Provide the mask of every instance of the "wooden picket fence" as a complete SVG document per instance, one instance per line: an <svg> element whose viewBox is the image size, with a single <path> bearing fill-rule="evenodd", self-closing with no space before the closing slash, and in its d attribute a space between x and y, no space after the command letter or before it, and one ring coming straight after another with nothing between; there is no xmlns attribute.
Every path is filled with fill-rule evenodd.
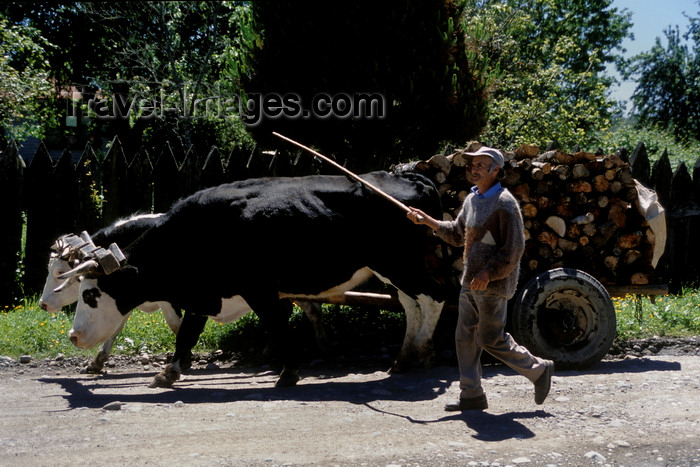
<svg viewBox="0 0 700 467"><path fill-rule="evenodd" d="M301 157L300 152L290 153L234 150L223 157L215 146L203 154L193 148L183 149L166 144L155 158L146 153L125 154L121 142L115 138L103 158L98 158L88 142L77 163L67 149L55 162L42 143L28 165L19 155L16 144L10 140L0 154L0 268L0 309L17 302L18 298L41 292L46 276L50 247L61 234L78 233L84 230L93 233L119 219L137 213L166 212L175 200L201 189L230 181L267 176L301 176L318 172L320 164L307 156ZM23 229L26 242L23 249ZM19 262L23 250L24 258Z"/></svg>
<svg viewBox="0 0 700 467"><path fill-rule="evenodd" d="M77 163L68 150L55 162L42 143L28 165L19 155L16 144L11 141L2 148L0 161L0 310L17 302L20 297L40 293L46 277L46 268L50 247L59 236L66 233L94 232L118 219L135 213L164 212L178 199L203 188L231 181L266 176L299 176L317 173L322 170L317 161L298 152L291 153L235 150L223 157L215 146L203 154L194 149L172 148L167 142L160 153L154 156L146 153L125 154L120 141L115 138L104 158L98 158L88 143ZM666 211L668 234L666 251L657 268L658 279L669 284L671 291L678 291L682 285L697 283L700 276L700 243L691 240L700 236L700 160L694 165L692 177L684 163L673 171L666 152L651 166L644 143L640 143L630 155L624 148L618 155L630 162L632 173L637 180L655 190Z"/></svg>

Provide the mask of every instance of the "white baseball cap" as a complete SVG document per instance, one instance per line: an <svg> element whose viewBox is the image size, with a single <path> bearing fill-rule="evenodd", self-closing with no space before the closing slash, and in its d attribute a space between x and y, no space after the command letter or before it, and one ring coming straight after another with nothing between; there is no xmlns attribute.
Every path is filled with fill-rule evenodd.
<svg viewBox="0 0 700 467"><path fill-rule="evenodd" d="M503 154L498 150L494 148L483 146L475 152L466 152L463 154L470 156L486 156L491 158L500 168L504 167L505 162Z"/></svg>

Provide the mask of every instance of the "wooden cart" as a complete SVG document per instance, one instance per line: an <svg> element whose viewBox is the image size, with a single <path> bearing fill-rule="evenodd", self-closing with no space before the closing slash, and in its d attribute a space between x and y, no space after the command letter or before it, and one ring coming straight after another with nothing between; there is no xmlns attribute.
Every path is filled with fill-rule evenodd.
<svg viewBox="0 0 700 467"><path fill-rule="evenodd" d="M616 336L616 313L612 298L633 295L636 299L638 314L641 320L642 299L646 296L668 295L667 285L618 285L604 286L595 278L582 270L567 268L550 269L530 279L520 288L510 303L508 329L517 341L538 356L553 360L560 369L570 368L583 369L592 367L608 353ZM343 295L324 300L325 302L355 306L368 305L401 309L397 297L389 294L349 291ZM457 304L448 302L443 312L454 312Z"/></svg>

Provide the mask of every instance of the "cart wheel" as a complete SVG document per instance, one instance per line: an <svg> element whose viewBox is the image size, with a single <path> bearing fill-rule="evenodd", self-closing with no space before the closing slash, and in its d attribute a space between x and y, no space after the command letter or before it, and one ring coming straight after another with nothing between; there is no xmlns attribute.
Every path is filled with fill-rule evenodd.
<svg viewBox="0 0 700 467"><path fill-rule="evenodd" d="M512 333L516 341L526 347L535 355L555 361L557 368L588 368L599 362L608 352L616 335L616 319L614 307L609 294L602 284L590 275L577 269L557 268L545 272L531 279L518 294L511 316Z"/></svg>

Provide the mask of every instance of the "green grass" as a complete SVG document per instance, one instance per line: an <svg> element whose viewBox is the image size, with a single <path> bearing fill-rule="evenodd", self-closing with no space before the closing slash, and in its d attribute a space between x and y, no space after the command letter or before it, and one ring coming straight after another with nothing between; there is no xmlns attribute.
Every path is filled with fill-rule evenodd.
<svg viewBox="0 0 700 467"><path fill-rule="evenodd" d="M23 304L12 308L6 307L0 310L0 355L16 358L25 354L38 358L54 357L59 354L67 356L94 356L98 349L78 349L68 340L68 332L72 326L73 315L65 311L57 313L49 313L40 309L36 299L28 299ZM165 322L162 313L146 313L134 311L116 341L113 353L120 354L137 355L144 352L151 353L173 352L175 345L175 336ZM209 320L194 352L200 352L216 348L226 330L224 326Z"/></svg>
<svg viewBox="0 0 700 467"><path fill-rule="evenodd" d="M0 355L15 358L27 354L37 358L50 358L59 355L93 357L98 349L81 350L73 346L68 339L68 332L72 326L72 314L64 311L52 315L40 309L36 299L28 299L20 307L0 309ZM671 337L686 337L700 335L700 290L684 289L681 294L656 298L654 304L645 298L641 301L641 314L637 308L639 303L634 296L613 299L616 310L618 339L634 339L658 336ZM327 332L341 349L358 354L365 352L377 352L381 347L401 344L404 330L403 313L382 311L372 308L355 309L345 306L323 305L324 319ZM129 355L166 353L174 351L175 337L166 324L161 313L146 314L135 310L117 340L113 353ZM219 324L209 320L194 352L209 352L219 349L228 352L262 353L266 340L255 315L250 313L234 323ZM296 307L291 320L293 328L306 336L301 342L314 344L313 330L301 311ZM442 329L440 340L451 340L444 346L452 348L451 331Z"/></svg>
<svg viewBox="0 0 700 467"><path fill-rule="evenodd" d="M78 349L68 340L68 333L72 326L73 314L68 312L48 313L39 308L38 302L35 298L25 300L23 304L14 308L6 307L0 311L0 355L15 358L26 354L38 358L49 358L61 354L67 356L94 356L98 349ZM325 331L341 346L351 347L355 351L363 351L402 341L404 329L403 313L381 311L371 308L359 310L344 306L323 305ZM229 353L243 352L260 355L268 342L255 314L249 313L233 323L220 324L208 319L205 329L193 351L197 353L210 352L219 349ZM173 352L175 347L175 336L167 325L161 313L145 313L134 310L117 339L113 350L113 354L138 355L145 352L151 354ZM304 337L299 341L313 347L316 343L311 325L299 308L295 307L291 320L292 329Z"/></svg>
<svg viewBox="0 0 700 467"><path fill-rule="evenodd" d="M652 304L648 298L641 299L641 311L638 307L640 302L633 296L613 299L617 314L617 327L618 339L634 339L658 336L659 337L687 337L700 335L700 290L684 288L680 294L655 297Z"/></svg>

